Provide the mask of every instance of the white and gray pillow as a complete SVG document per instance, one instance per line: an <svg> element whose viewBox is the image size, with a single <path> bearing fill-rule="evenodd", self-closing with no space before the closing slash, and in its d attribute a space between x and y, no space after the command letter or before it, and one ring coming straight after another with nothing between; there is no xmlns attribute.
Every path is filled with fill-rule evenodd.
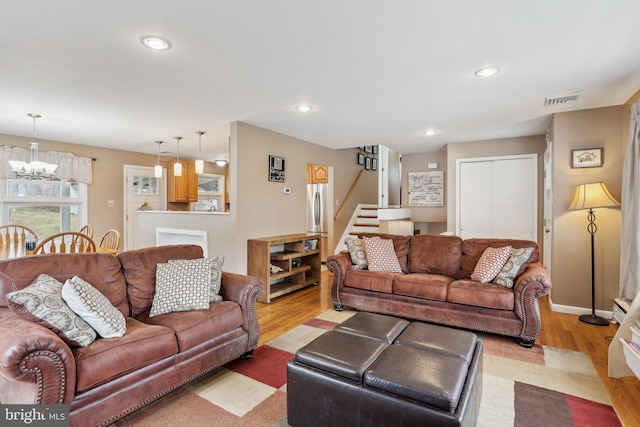
<svg viewBox="0 0 640 427"><path fill-rule="evenodd" d="M92 327L101 337L105 338L122 337L126 332L126 321L124 315L112 305L110 301L98 290L92 285L78 276L75 276L71 279L66 280L62 288L62 297L69 307Z"/></svg>
<svg viewBox="0 0 640 427"><path fill-rule="evenodd" d="M187 265L193 265L197 268L201 268L201 264L207 264L210 268L211 279L209 293L209 301L214 302L221 301L222 297L219 293L221 288L222 266L224 262L224 256L217 256L213 258L181 259L169 260L169 263L183 263Z"/></svg>
<svg viewBox="0 0 640 427"><path fill-rule="evenodd" d="M520 268L530 257L534 249L532 246L528 248L512 248L509 258L501 270L493 280L493 283L509 288L513 288L514 284L514 280Z"/></svg>
<svg viewBox="0 0 640 427"><path fill-rule="evenodd" d="M361 239L353 237L348 237L345 241L348 250L352 261L352 269L357 270L357 269L361 270L368 269L368 263L365 249L363 241Z"/></svg>
<svg viewBox="0 0 640 427"><path fill-rule="evenodd" d="M46 274L40 274L32 284L23 289L8 293L6 297L9 308L24 319L38 323L57 333L68 345L86 347L97 338L96 331L84 320L73 311L65 302L62 297L62 290L63 284L54 278Z"/></svg>
<svg viewBox="0 0 640 427"><path fill-rule="evenodd" d="M149 318L166 313L208 309L209 305L211 281L211 268L209 262L190 263L181 262L159 263L156 268L156 287Z"/></svg>

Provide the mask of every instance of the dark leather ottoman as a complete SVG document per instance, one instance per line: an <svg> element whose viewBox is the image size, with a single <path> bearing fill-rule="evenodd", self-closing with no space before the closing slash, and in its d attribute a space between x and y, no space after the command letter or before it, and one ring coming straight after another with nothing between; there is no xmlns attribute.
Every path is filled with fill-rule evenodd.
<svg viewBox="0 0 640 427"><path fill-rule="evenodd" d="M288 423L293 426L475 426L482 390L482 342L471 332L417 322L410 322L390 316L361 312L299 350L287 366L287 401Z"/></svg>

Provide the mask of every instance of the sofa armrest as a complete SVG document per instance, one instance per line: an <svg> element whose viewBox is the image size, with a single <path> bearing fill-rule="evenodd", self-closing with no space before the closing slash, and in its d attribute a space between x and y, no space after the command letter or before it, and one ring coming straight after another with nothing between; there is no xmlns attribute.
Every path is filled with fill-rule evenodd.
<svg viewBox="0 0 640 427"><path fill-rule="evenodd" d="M243 327L247 332L249 336L247 351L251 351L257 346L260 332L256 309L256 302L262 291L262 286L257 278L250 276L227 272L222 272L220 295L221 294L224 300L233 301L240 305L243 315Z"/></svg>
<svg viewBox="0 0 640 427"><path fill-rule="evenodd" d="M515 303L514 313L523 321L523 329L521 335L533 339L537 337L540 331L541 321L537 299L542 296L549 294L552 285L550 276L546 269L539 263L532 263L527 266L525 270L521 275L517 277L514 285Z"/></svg>
<svg viewBox="0 0 640 427"><path fill-rule="evenodd" d="M2 330L2 339L0 339L0 402L7 404L69 404L75 396L76 368L75 359L71 350L61 338L52 331L34 322L28 321L21 318L7 308L0 308L0 330Z"/></svg>
<svg viewBox="0 0 640 427"><path fill-rule="evenodd" d="M340 306L342 305L340 301L340 292L344 286L344 282L347 272L352 269L352 261L348 251L341 251L340 253L329 256L326 262L327 269L333 273L333 279L331 289L331 298L333 303Z"/></svg>

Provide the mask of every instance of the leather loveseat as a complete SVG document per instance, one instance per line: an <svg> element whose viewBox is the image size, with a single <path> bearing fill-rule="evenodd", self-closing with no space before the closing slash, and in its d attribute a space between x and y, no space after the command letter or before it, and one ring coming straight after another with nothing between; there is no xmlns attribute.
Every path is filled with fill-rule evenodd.
<svg viewBox="0 0 640 427"><path fill-rule="evenodd" d="M536 242L525 240L499 239L462 239L456 236L426 235L407 236L364 233L359 238L376 236L392 240L402 273L376 272L363 269L355 269L349 251L343 251L327 258L327 267L333 274L331 297L337 311L346 306L359 310L378 313L467 329L517 337L523 347L531 347L540 333L541 321L537 298L550 293L551 283L549 274L539 261L539 252ZM488 247L497 248L506 246L517 248L534 248L530 256L519 269L511 288L492 283L479 283L470 278L481 256Z"/></svg>
<svg viewBox="0 0 640 427"><path fill-rule="evenodd" d="M170 260L203 258L202 248L195 245L171 245L128 251L115 256L101 253L57 254L31 256L0 261L0 404L69 404L71 426L106 425L208 372L239 357L249 357L258 343L259 331L255 303L262 289L258 280L249 276L222 272L220 293L222 301L210 303L208 309L176 312L149 317L154 295L157 264ZM97 339L85 347L70 346L51 330L37 323L22 318L8 308L6 294L24 288L44 273L62 282L77 275L95 287L123 314L126 321L126 333L121 337Z"/></svg>

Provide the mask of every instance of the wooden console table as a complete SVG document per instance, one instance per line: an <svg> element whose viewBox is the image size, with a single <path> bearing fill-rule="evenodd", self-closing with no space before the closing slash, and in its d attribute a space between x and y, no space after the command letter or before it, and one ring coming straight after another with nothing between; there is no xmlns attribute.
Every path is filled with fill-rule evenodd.
<svg viewBox="0 0 640 427"><path fill-rule="evenodd" d="M319 284L321 277L321 266L322 240L320 234L310 233L303 233L252 239L248 239L248 275L258 278L262 285L263 292L258 301L268 304L272 298L294 291L313 284ZM283 271L271 272L272 265Z"/></svg>

